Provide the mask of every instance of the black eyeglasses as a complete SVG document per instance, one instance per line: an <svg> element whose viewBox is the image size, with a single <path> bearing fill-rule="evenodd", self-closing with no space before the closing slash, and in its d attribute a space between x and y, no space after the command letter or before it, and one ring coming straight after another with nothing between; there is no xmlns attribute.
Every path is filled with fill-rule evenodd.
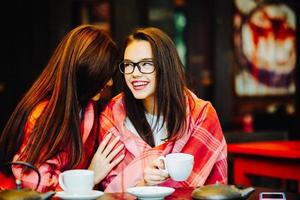
<svg viewBox="0 0 300 200"><path fill-rule="evenodd" d="M152 59L144 59L136 63L128 60L123 60L119 65L119 70L124 74L130 74L134 72L136 66L140 72L144 74L150 74L154 72L155 71L155 67L154 63Z"/></svg>

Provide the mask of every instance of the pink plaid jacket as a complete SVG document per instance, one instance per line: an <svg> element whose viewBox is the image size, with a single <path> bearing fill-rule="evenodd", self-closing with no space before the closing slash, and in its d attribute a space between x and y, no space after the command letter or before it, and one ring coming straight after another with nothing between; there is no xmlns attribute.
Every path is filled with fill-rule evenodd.
<svg viewBox="0 0 300 200"><path fill-rule="evenodd" d="M52 190L60 190L58 183L58 177L68 160L68 152L62 151L52 158L44 162L38 169L41 175L41 182L38 191L46 192ZM84 114L84 118L81 123L82 140L84 145L85 153L84 158L82 162L82 166L78 166L78 168L84 168L90 161L94 153L95 145L97 141L96 137L97 137L96 131L92 131L94 120L94 110L93 103L89 102L86 109ZM47 105L49 101L44 101L39 104L33 111L29 117L25 126L24 130L25 134L22 145L18 153L14 157L13 161L17 161L21 153L28 144L28 141L36 121L42 113L44 109ZM35 188L38 180L37 175L34 171L27 173L23 173L23 168L15 164L12 168L13 173L16 178L22 180L23 187L28 188Z"/></svg>
<svg viewBox="0 0 300 200"><path fill-rule="evenodd" d="M184 133L183 137L177 140L171 139L159 146L152 148L139 137L129 131L124 125L126 114L123 101L123 94L120 94L111 100L111 101L102 113L100 117L100 134L99 138L100 142L110 131L115 137L120 135L120 142L124 143L125 149L120 153L125 153L125 157L123 161L111 171L102 183L106 192L125 192L127 188L135 186L143 179L143 170L148 163L162 155L168 154L172 152L181 152L193 154L195 161L192 173L186 181L179 182L169 179L160 185L177 188L178 187L188 186L195 187L216 182L227 183L227 147L219 121L215 110L211 104L196 97L192 92L188 91L187 100L187 119L188 130Z"/></svg>

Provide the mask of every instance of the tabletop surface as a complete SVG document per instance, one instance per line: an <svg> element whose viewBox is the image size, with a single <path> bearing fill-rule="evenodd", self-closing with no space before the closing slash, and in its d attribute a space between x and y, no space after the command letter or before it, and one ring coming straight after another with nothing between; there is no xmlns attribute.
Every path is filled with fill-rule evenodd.
<svg viewBox="0 0 300 200"><path fill-rule="evenodd" d="M194 189L195 188L179 188L175 190L175 192L171 195L166 197L165 200L192 200L191 194ZM98 198L97 200L133 200L137 199L136 197L127 193L105 193L105 194ZM255 191L249 196L247 200L259 200L259 193L262 192L282 192L279 190L264 188L255 187ZM300 195L295 193L285 193L286 197L287 200L298 200L300 199ZM60 198L52 198L57 200Z"/></svg>

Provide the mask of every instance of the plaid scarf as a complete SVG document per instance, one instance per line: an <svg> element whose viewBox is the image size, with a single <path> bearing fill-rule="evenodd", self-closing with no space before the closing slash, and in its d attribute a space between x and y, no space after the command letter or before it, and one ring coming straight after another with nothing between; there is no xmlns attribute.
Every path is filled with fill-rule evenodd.
<svg viewBox="0 0 300 200"><path fill-rule="evenodd" d="M170 153L174 153L178 152L187 153L194 155L194 165L192 173L186 181L178 182L170 179L159 185L173 187L195 187L216 182L227 183L227 147L219 121L215 110L210 103L197 98L193 93L189 91L186 99L187 105L187 130L180 139L175 140L171 139L159 146L152 148L138 136L130 132L124 125L124 121L126 117L126 113L124 105L124 95L120 94L111 100L111 101L102 113L100 117L100 130L99 143L108 133L112 133L115 137L120 136L120 142L124 143L125 147L123 151L125 157L118 166L113 169L102 183L103 187L105 188L105 192L124 192L127 188L136 186L143 178L143 171L146 166L155 159L162 155L164 156Z"/></svg>

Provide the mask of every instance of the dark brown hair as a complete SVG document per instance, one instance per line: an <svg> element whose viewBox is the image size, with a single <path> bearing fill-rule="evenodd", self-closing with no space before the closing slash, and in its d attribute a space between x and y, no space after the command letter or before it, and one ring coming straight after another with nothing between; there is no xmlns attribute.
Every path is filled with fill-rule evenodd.
<svg viewBox="0 0 300 200"><path fill-rule="evenodd" d="M141 28L134 31L126 40L123 50L123 56L127 46L132 42L142 40L147 41L151 44L153 59L156 69L156 76L155 102L156 100L155 106L156 112L163 116L163 124L166 122L168 134L168 138L172 138L174 136L181 136L176 134L185 129L186 123L185 80L184 69L177 52L176 46L175 45L168 35L159 29L153 27ZM153 134L150 126L145 117L145 109L141 100L135 99L129 88L125 85L125 103L127 115L140 135L150 146L154 146ZM156 123L157 124L160 116L158 116Z"/></svg>
<svg viewBox="0 0 300 200"><path fill-rule="evenodd" d="M33 109L41 102L45 100L49 101L43 112L37 120L27 145L20 158L25 161L38 166L46 160L51 158L63 149L67 148L68 156L68 162L65 168L69 169L79 164L81 160L83 152L82 141L80 131L80 121L79 113L81 109L83 113L86 104L107 82L115 72L116 68L114 63L116 59L117 50L115 44L107 34L94 25L82 25L69 32L62 40L50 59L46 67L38 78L16 107L5 127L0 138L0 163L12 160L14 156L20 148L24 135L24 127Z"/></svg>

